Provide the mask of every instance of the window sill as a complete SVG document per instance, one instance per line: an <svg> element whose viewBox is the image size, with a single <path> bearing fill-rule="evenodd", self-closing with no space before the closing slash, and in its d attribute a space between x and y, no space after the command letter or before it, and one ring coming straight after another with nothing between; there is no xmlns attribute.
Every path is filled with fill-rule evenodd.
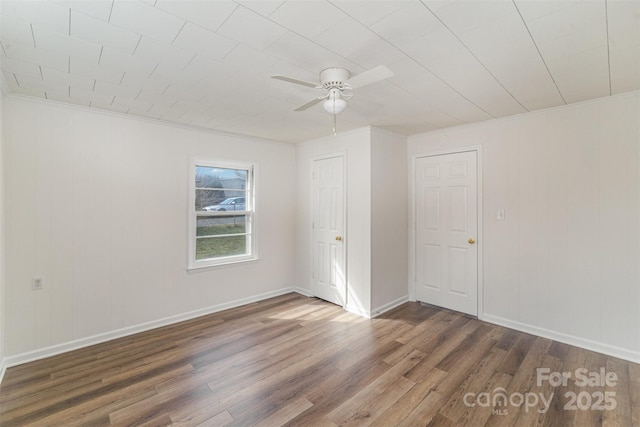
<svg viewBox="0 0 640 427"><path fill-rule="evenodd" d="M249 258L246 258L226 261L214 264L202 265L190 265L187 269L188 274L201 272L209 270L235 266L241 264L255 262L259 261L261 259L258 257L253 257Z"/></svg>

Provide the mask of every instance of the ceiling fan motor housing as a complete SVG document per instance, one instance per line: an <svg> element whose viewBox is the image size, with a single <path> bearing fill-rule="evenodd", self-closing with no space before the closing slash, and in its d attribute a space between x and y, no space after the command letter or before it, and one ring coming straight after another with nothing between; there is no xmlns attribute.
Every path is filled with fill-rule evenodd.
<svg viewBox="0 0 640 427"><path fill-rule="evenodd" d="M344 84L350 77L350 73L348 70L341 68L328 68L320 72L320 79L323 88L327 89L336 88L344 89Z"/></svg>

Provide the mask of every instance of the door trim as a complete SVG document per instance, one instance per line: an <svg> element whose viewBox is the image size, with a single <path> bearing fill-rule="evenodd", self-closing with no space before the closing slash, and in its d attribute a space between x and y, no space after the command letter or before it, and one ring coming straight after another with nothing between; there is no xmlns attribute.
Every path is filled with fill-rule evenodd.
<svg viewBox="0 0 640 427"><path fill-rule="evenodd" d="M348 208L347 203L347 190L348 186L347 167L347 151L339 151L310 157L309 174L310 179L309 188L309 211L310 213L308 226L310 231L309 247L310 277L309 275L311 296L316 297L313 266L314 242L313 216L314 202L313 198L314 190L314 182L313 175L314 165L316 161L340 157L343 159L343 240L343 252L342 261L344 273L344 298L342 306L345 310L348 302L348 266L347 262L348 258L347 252L349 239L348 235L347 212Z"/></svg>
<svg viewBox="0 0 640 427"><path fill-rule="evenodd" d="M416 301L416 252L415 248L416 240L416 220L415 216L416 202L415 163L418 158L429 157L467 152L476 152L477 166L477 227L478 231L477 242L478 251L477 304L478 319L483 320L484 316L483 255L483 219L482 214L483 210L482 206L483 202L482 187L482 145L469 146L440 150L429 151L412 155L409 167L409 190L411 197L409 219L409 297L410 301Z"/></svg>

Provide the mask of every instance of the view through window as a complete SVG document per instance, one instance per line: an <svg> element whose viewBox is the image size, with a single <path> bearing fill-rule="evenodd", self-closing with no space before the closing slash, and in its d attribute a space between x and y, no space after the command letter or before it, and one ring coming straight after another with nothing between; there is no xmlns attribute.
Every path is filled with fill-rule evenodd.
<svg viewBox="0 0 640 427"><path fill-rule="evenodd" d="M195 233L193 245L195 249L191 260L193 265L213 265L251 258L253 251L252 246L253 202L253 167L238 165L219 165L215 164L196 164L194 188L195 194L194 203Z"/></svg>

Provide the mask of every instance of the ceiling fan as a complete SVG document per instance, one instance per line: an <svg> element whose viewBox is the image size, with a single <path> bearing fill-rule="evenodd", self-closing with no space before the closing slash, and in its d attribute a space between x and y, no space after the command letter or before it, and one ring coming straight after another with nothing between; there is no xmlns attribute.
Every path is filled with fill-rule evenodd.
<svg viewBox="0 0 640 427"><path fill-rule="evenodd" d="M335 126L335 116L344 110L346 106L346 101L350 99L353 95L352 90L392 77L394 73L384 65L380 65L369 70L352 77L350 71L346 69L337 67L329 68L321 71L319 76L320 82L316 83L300 80L280 75L275 75L271 78L321 90L324 94L295 109L294 111L303 111L323 101L323 108L334 116L334 135L336 131Z"/></svg>

